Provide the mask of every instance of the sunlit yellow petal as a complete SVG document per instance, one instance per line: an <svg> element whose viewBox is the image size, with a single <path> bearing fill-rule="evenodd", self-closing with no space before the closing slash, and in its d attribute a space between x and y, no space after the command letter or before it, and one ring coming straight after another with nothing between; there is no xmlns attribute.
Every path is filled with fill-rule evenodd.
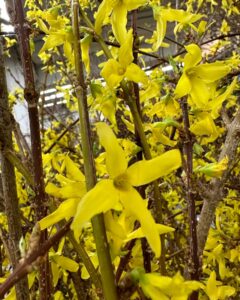
<svg viewBox="0 0 240 300"><path fill-rule="evenodd" d="M119 50L119 62L123 68L125 68L134 60L132 52L133 40L132 30L129 30L126 36L126 38Z"/></svg>
<svg viewBox="0 0 240 300"><path fill-rule="evenodd" d="M167 23L166 19L160 16L159 16L157 20L157 29L156 33L157 35L157 39L153 46L153 51L157 51L158 49L162 44L166 34L167 24Z"/></svg>
<svg viewBox="0 0 240 300"><path fill-rule="evenodd" d="M135 163L128 168L126 172L130 182L134 186L138 186L146 184L151 182L159 178L159 177L167 175L174 170L175 170L181 166L181 155L179 150L175 149L166 152L159 156L150 160L143 160Z"/></svg>
<svg viewBox="0 0 240 300"><path fill-rule="evenodd" d="M123 0L124 5L126 5L127 9L127 10L131 11L129 10L134 10L146 4L147 4L148 1L146 0Z"/></svg>
<svg viewBox="0 0 240 300"><path fill-rule="evenodd" d="M77 165L67 156L65 158L65 164L67 176L68 178L76 181L85 182L85 177Z"/></svg>
<svg viewBox="0 0 240 300"><path fill-rule="evenodd" d="M103 0L98 9L98 10L95 15L95 27L96 33L101 34L101 29L103 25L105 19L110 13L112 9L113 8L109 5L108 4L108 0Z"/></svg>
<svg viewBox="0 0 240 300"><path fill-rule="evenodd" d="M215 271L212 271L209 278L207 282L206 289L206 293L208 296L210 300L218 300L218 290L217 286L216 275Z"/></svg>
<svg viewBox="0 0 240 300"><path fill-rule="evenodd" d="M155 273L147 273L149 274L144 274L145 279L153 285L153 286L161 288L164 292L165 291L172 288L172 282L173 282L172 278L165 276L160 276L159 274Z"/></svg>
<svg viewBox="0 0 240 300"><path fill-rule="evenodd" d="M125 76L128 80L133 81L137 83L141 83L146 84L148 83L148 79L147 76L143 70L137 65L133 63L128 66L126 71Z"/></svg>
<svg viewBox="0 0 240 300"><path fill-rule="evenodd" d="M146 296L153 300L160 300L158 299L165 300L169 300L169 297L164 294L161 290L156 287L152 286L150 282L147 282L146 284L143 282L139 284L141 285L143 291Z"/></svg>
<svg viewBox="0 0 240 300"><path fill-rule="evenodd" d="M144 201L139 194L134 188L131 188L126 191L121 190L120 199L121 202L127 211L131 213L140 223L141 225L142 231L152 249L158 258L161 254L161 248L160 239L157 228L156 224L150 212L146 207Z"/></svg>
<svg viewBox="0 0 240 300"><path fill-rule="evenodd" d="M164 9L163 11L165 18L169 21L176 21L185 24L193 23L197 21L203 17L203 15L199 14L193 14L189 12L184 10L180 10L168 8L169 9Z"/></svg>
<svg viewBox="0 0 240 300"><path fill-rule="evenodd" d="M184 69L186 69L186 70L197 65L201 60L202 58L201 49L195 44L191 44L187 46L184 46L188 53L185 55L184 60Z"/></svg>
<svg viewBox="0 0 240 300"><path fill-rule="evenodd" d="M141 90L140 93L140 99L141 103L142 103L152 98L159 97L160 95L160 84L157 82L151 81L153 82L149 82L149 83L146 90Z"/></svg>
<svg viewBox="0 0 240 300"><path fill-rule="evenodd" d="M184 73L183 74L180 78L176 87L175 92L176 97L180 98L184 96L185 95L189 94L189 93L191 90L191 83L188 76Z"/></svg>
<svg viewBox="0 0 240 300"><path fill-rule="evenodd" d="M222 106L222 104L233 92L237 82L237 75L234 80L232 82L227 88L224 93L220 94L219 96L214 99L213 100L210 105L212 109L211 111L211 115L215 120L219 115L219 111Z"/></svg>
<svg viewBox="0 0 240 300"><path fill-rule="evenodd" d="M46 193L55 197L60 198L60 188L53 184L54 183L49 182L46 187L45 190Z"/></svg>
<svg viewBox="0 0 240 300"><path fill-rule="evenodd" d="M114 218L111 211L109 211L105 213L104 218L106 230L110 232L118 238L123 240L126 236L125 230L123 228L119 222L115 219Z"/></svg>
<svg viewBox="0 0 240 300"><path fill-rule="evenodd" d="M57 34L52 34L47 37L43 46L40 50L39 53L40 54L44 51L48 50L61 45L63 44L65 40L65 36L64 34L60 34L56 33Z"/></svg>
<svg viewBox="0 0 240 300"><path fill-rule="evenodd" d="M53 258L56 263L64 269L69 271L72 272L77 272L78 268L79 268L79 264L73 260L67 257L60 255L54 255L54 257Z"/></svg>
<svg viewBox="0 0 240 300"><path fill-rule="evenodd" d="M144 234L141 227L128 234L126 240L125 238L125 242L127 242L133 239L139 238L143 238L144 236ZM159 235L174 231L175 229L171 227L164 225L160 224L156 224L158 232Z"/></svg>
<svg viewBox="0 0 240 300"><path fill-rule="evenodd" d="M102 68L101 75L103 76L107 83L109 87L113 88L117 86L122 80L124 77L125 72L126 70L122 67L120 63L113 59L109 59L104 65L103 70Z"/></svg>
<svg viewBox="0 0 240 300"><path fill-rule="evenodd" d="M83 61L87 72L89 75L90 71L90 64L89 51L90 45L92 41L92 36L90 35L86 35L81 41L82 58Z"/></svg>
<svg viewBox="0 0 240 300"><path fill-rule="evenodd" d="M120 1L119 2L116 6L115 5L111 18L112 22L112 27L114 35L117 40L121 45L123 44L125 40L127 35L127 31L126 27L127 23L127 9L125 5Z"/></svg>
<svg viewBox="0 0 240 300"><path fill-rule="evenodd" d="M70 198L61 203L60 205L54 212L42 219L38 222L40 226L41 230L43 230L57 223L63 219L68 219L72 217L73 217L76 212L77 207L80 200L79 198Z"/></svg>
<svg viewBox="0 0 240 300"><path fill-rule="evenodd" d="M111 178L113 178L125 172L127 168L127 161L125 157L125 154L123 150L119 144L116 137L111 129L106 123L100 122L96 124L96 126L101 145L103 146L106 152L106 162L107 170Z"/></svg>
<svg viewBox="0 0 240 300"><path fill-rule="evenodd" d="M153 9L154 15L154 19L157 21L156 30L153 34L152 39L156 41L154 43L153 46L153 51L157 51L160 46L162 45L164 38L166 34L167 22L161 9L158 7L154 7L154 11Z"/></svg>
<svg viewBox="0 0 240 300"><path fill-rule="evenodd" d="M59 187L58 195L57 197L65 199L70 198L80 198L86 193L86 189L85 182L71 182L73 183L69 183L64 186L60 188ZM52 193L47 192L50 194Z"/></svg>
<svg viewBox="0 0 240 300"><path fill-rule="evenodd" d="M83 224L91 220L91 218L100 213L103 213L114 207L119 199L119 194L118 190L114 186L112 180L102 180L82 198L78 206L76 214L70 228L74 231L75 238L78 239L80 235Z"/></svg>
<svg viewBox="0 0 240 300"><path fill-rule="evenodd" d="M191 77L191 85L192 87L190 93L191 98L194 104L199 108L204 108L207 104L211 94L208 86L205 82L200 79L196 77Z"/></svg>
<svg viewBox="0 0 240 300"><path fill-rule="evenodd" d="M196 135L200 136L205 135L209 135L213 134L213 133L216 129L215 130L215 125L211 117L206 113L205 115L204 113L202 119L195 122L190 126L190 131L192 132Z"/></svg>
<svg viewBox="0 0 240 300"><path fill-rule="evenodd" d="M233 295L233 293L234 295L236 291L234 287L230 286L220 286L218 289L218 299L229 299L229 297Z"/></svg>
<svg viewBox="0 0 240 300"><path fill-rule="evenodd" d="M213 82L218 80L227 75L231 70L231 68L227 65L221 62L214 62L216 63L212 63L199 65L194 68L192 68L191 72L193 72L199 77L205 81L208 82Z"/></svg>

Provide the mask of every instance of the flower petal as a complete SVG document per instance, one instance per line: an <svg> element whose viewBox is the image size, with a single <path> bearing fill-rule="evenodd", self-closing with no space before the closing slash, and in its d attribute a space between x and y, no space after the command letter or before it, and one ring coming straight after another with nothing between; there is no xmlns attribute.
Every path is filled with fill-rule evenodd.
<svg viewBox="0 0 240 300"><path fill-rule="evenodd" d="M100 122L96 124L97 131L100 141L100 143L104 148L106 152L106 164L107 170L111 178L114 178L120 175L126 171L127 167L127 161L125 157L125 154L123 150L119 144L116 137L110 127L106 124L102 122Z"/></svg>
<svg viewBox="0 0 240 300"><path fill-rule="evenodd" d="M190 94L192 102L199 108L204 108L207 104L210 98L211 94L210 88L208 86L204 81L199 78L195 77L192 77L191 80L191 84L192 86Z"/></svg>
<svg viewBox="0 0 240 300"><path fill-rule="evenodd" d="M167 175L174 170L175 170L181 166L181 155L179 150L175 149L166 152L159 156L150 160L143 160L135 163L129 167L125 173L129 179L129 182L134 186L140 186L151 182L163 176Z"/></svg>
<svg viewBox="0 0 240 300"><path fill-rule="evenodd" d="M122 80L124 77L125 71L123 67L122 67L120 63L113 59L109 59L104 65L103 70L102 68L101 75L103 76L107 83L109 87L113 88L117 86Z"/></svg>
<svg viewBox="0 0 240 300"><path fill-rule="evenodd" d="M54 255L53 258L56 263L64 269L71 272L77 272L77 271L79 268L79 264L73 260L67 257L60 255Z"/></svg>
<svg viewBox="0 0 240 300"><path fill-rule="evenodd" d="M132 29L130 30L129 30L126 36L126 38L124 42L120 48L119 51L119 62L123 68L125 68L129 65L130 65L134 58L133 57L132 51L133 41Z"/></svg>
<svg viewBox="0 0 240 300"><path fill-rule="evenodd" d="M86 187L85 182L70 182L72 183L67 183L66 185L62 187L58 187L51 183L47 183L49 184L46 186L46 193L47 193L55 197L66 199L69 198L81 198L86 192Z"/></svg>
<svg viewBox="0 0 240 300"><path fill-rule="evenodd" d="M187 46L184 46L188 53L185 55L184 60L184 69L186 70L197 65L202 59L201 49L195 44L191 44Z"/></svg>
<svg viewBox="0 0 240 300"><path fill-rule="evenodd" d="M92 40L92 36L88 34L81 40L81 41L82 60L83 60L86 70L89 75L90 72L90 62L89 51Z"/></svg>
<svg viewBox="0 0 240 300"><path fill-rule="evenodd" d="M38 222L40 226L41 230L43 230L57 223L63 219L68 219L74 216L75 213L80 199L78 198L70 198L61 203L60 205L54 212L47 216L42 219Z"/></svg>
<svg viewBox="0 0 240 300"><path fill-rule="evenodd" d="M112 28L114 35L118 42L122 45L126 39L127 33L126 24L127 26L127 9L125 5L120 1L119 0L119 4L116 5L113 10L111 18Z"/></svg>
<svg viewBox="0 0 240 300"><path fill-rule="evenodd" d="M148 242L150 246L155 253L155 254L158 258L161 254L161 246L160 239L157 227L157 225L154 220L150 212L146 207L144 201L139 194L135 189L132 187L125 191L123 190L120 191L120 200L123 205L127 211L128 211L139 221L141 225L142 231Z"/></svg>
<svg viewBox="0 0 240 300"><path fill-rule="evenodd" d="M184 72L180 78L176 87L175 92L176 97L179 98L183 97L185 95L189 94L191 90L191 83L189 77L187 76L185 72Z"/></svg>
<svg viewBox="0 0 240 300"><path fill-rule="evenodd" d="M147 84L148 82L148 78L144 71L137 65L133 63L128 66L126 71L125 76L128 80L138 83L140 82L144 84Z"/></svg>
<svg viewBox="0 0 240 300"><path fill-rule="evenodd" d="M65 158L65 163L67 175L67 178L77 181L81 182L85 182L85 177L77 165L67 156Z"/></svg>
<svg viewBox="0 0 240 300"><path fill-rule="evenodd" d="M71 225L71 228L74 232L76 239L78 239L81 233L82 225L86 222L91 220L91 218L98 214L103 213L107 211L115 206L119 198L119 194L118 190L114 186L112 180L102 180L82 198L77 208L77 212Z"/></svg>
<svg viewBox="0 0 240 300"><path fill-rule="evenodd" d="M123 0L123 2L126 6L128 11L129 10L130 12L130 10L134 10L146 4L147 4L147 0Z"/></svg>
<svg viewBox="0 0 240 300"><path fill-rule="evenodd" d="M139 238L143 238L144 236L144 234L141 227L128 234L126 239L123 241L127 242L133 239ZM160 224L156 224L159 235L174 231L175 229L171 227L164 225Z"/></svg>
<svg viewBox="0 0 240 300"><path fill-rule="evenodd" d="M160 46L161 46L163 41L166 34L167 25L167 21L161 8L156 6L154 8L153 6L154 19L157 21L156 30L153 34L152 39L156 41L154 43L153 46L153 51L157 51Z"/></svg>
<svg viewBox="0 0 240 300"><path fill-rule="evenodd" d="M199 77L205 81L210 83L218 80L227 75L231 70L230 66L227 65L221 62L217 62L213 63L208 63L196 66L196 67L191 69L191 72L193 72Z"/></svg>
<svg viewBox="0 0 240 300"><path fill-rule="evenodd" d="M108 0L103 0L98 9L98 10L95 15L95 30L97 34L101 34L101 29L103 25L105 18L109 16L111 12L112 8L113 7L109 5Z"/></svg>

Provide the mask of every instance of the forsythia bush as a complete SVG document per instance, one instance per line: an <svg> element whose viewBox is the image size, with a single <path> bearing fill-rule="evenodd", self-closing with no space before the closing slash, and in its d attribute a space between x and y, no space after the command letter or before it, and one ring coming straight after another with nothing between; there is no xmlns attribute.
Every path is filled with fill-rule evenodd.
<svg viewBox="0 0 240 300"><path fill-rule="evenodd" d="M239 138L240 124L239 101L239 49L233 48L233 43L239 44L239 33L234 36L237 30L232 24L233 20L239 18L240 8L236 0L206 1L196 0L180 1L176 9L174 1L144 0L63 1L59 0L45 1L26 0L27 21L31 26L33 43L39 35L44 42L38 53L46 76L56 75L54 84L57 91L62 92L66 103L65 110L69 112L69 119L54 122L42 132L43 163L49 214L38 222L34 221L34 211L31 207L32 190L21 172L17 171L18 194L23 217L40 230L47 229L50 238L68 221L72 220L70 229L73 234L71 240L67 234L48 251L52 277L52 296L56 299L140 299L167 300L208 299L212 300L240 299L239 192ZM103 213L105 230L111 262L109 271L101 262L101 257L105 255L95 241L99 234L90 221ZM87 114L90 120L91 149L85 154L81 105L84 92L87 99ZM138 35L145 30L138 27L138 17L146 11L152 15L153 32L146 27L146 35ZM29 289L33 296L38 297L38 273L35 267L28 275ZM31 238L29 228L22 238L22 259L27 255ZM93 178L88 171L90 166L84 157L89 156L94 157ZM3 264L5 274L1 279L2 283L9 275L7 268L9 262L6 255ZM77 126L69 126L78 116L80 120L80 137ZM101 276L103 291L96 286L95 276ZM78 65L84 69L84 76L78 81ZM99 66L93 65L93 55L99 56ZM168 48L172 49L165 58L159 54ZM4 212L1 216L1 225L7 228ZM5 299L15 299L13 288ZM76 244L82 247L84 255L76 251ZM68 130L59 138L64 123ZM106 271L115 279L109 281L105 275ZM92 76L98 67L99 77ZM78 37L81 51L77 53ZM88 184L95 177L95 185ZM75 34L77 25L80 37ZM61 88L68 83L68 89ZM79 18L76 24L76 11ZM83 291L78 291L78 284Z"/></svg>

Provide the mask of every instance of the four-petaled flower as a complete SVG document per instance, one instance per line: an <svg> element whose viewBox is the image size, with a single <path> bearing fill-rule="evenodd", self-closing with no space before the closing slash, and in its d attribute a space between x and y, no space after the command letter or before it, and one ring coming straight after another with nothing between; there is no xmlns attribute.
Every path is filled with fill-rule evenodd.
<svg viewBox="0 0 240 300"><path fill-rule="evenodd" d="M226 75L232 70L226 63L219 61L212 63L199 64L202 59L201 50L196 44L190 44L184 48L186 48L187 53L184 58L184 64L183 73L179 80L175 91L175 95L180 98L186 95L190 95L190 100L199 108L204 108L211 96L212 89L212 84Z"/></svg>
<svg viewBox="0 0 240 300"><path fill-rule="evenodd" d="M121 45L125 40L127 35L127 31L126 27L127 23L127 12L133 10L134 10L147 3L147 0L103 0L95 16L95 29L98 34L101 33L101 29L104 24L105 20L111 15L111 20L112 28L114 35Z"/></svg>
<svg viewBox="0 0 240 300"><path fill-rule="evenodd" d="M98 123L96 127L100 142L106 151L106 166L110 179L104 179L97 183L95 187L88 192L80 201L78 207L75 217L71 226L77 239L79 237L83 224L91 219L95 215L114 209L119 202L124 208L140 222L142 231L149 243L156 256L160 256L160 252L161 248L158 228L150 212L146 207L144 200L133 186L135 187L147 184L155 180L160 177L168 174L172 171L181 166L181 158L180 151L176 149L168 151L161 155L150 160L143 160L135 163L128 168L124 152L111 129L104 123Z"/></svg>
<svg viewBox="0 0 240 300"><path fill-rule="evenodd" d="M101 70L101 75L103 76L110 88L116 87L124 78L126 78L131 81L140 82L147 85L148 79L144 71L136 64L132 63L133 59L132 49L133 39L132 30L129 30L125 41L122 45L119 50L118 60L114 59L110 59L105 63L102 72Z"/></svg>

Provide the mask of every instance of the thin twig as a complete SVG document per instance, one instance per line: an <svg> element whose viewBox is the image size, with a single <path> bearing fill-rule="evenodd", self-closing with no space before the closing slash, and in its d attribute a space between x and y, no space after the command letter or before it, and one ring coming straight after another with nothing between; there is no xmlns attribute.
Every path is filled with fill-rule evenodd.
<svg viewBox="0 0 240 300"><path fill-rule="evenodd" d="M18 265L11 275L8 277L4 283L0 285L0 298L3 298L4 296L10 289L12 287L22 278L27 274L29 273L44 260L46 259L45 255L52 246L59 242L62 237L66 235L70 228L71 221L69 221L65 226L61 228L58 232L47 240L42 244L41 245L39 244L35 245L35 247Z"/></svg>

